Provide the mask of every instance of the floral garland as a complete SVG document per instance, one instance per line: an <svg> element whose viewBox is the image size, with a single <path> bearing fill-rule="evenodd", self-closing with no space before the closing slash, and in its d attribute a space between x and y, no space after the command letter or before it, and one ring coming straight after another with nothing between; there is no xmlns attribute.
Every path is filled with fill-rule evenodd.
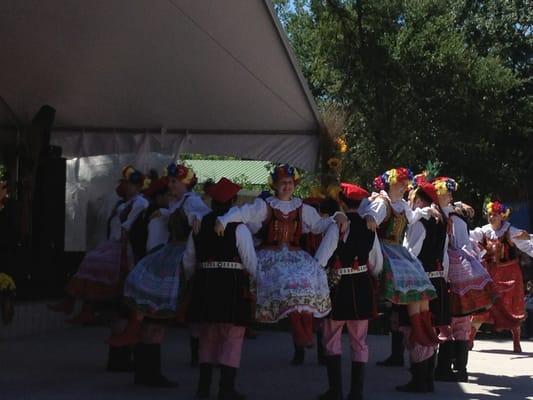
<svg viewBox="0 0 533 400"><path fill-rule="evenodd" d="M179 181L191 188L197 183L197 178L193 170L182 164L171 163L167 166L163 172L163 176L175 177Z"/></svg>
<svg viewBox="0 0 533 400"><path fill-rule="evenodd" d="M438 178L437 178L432 182L436 190L438 195L444 195L448 193L452 193L457 191L459 186L457 182L454 179L446 177L440 177Z"/></svg>
<svg viewBox="0 0 533 400"><path fill-rule="evenodd" d="M145 183L145 177L140 171L136 170L133 166L129 165L128 165L123 168L122 173L123 179L130 183L144 185Z"/></svg>
<svg viewBox="0 0 533 400"><path fill-rule="evenodd" d="M375 178L373 183L374 187L378 190L387 190L391 185L396 184L400 182L413 180L413 175L412 171L404 167L400 167L391 169L385 172L381 175Z"/></svg>
<svg viewBox="0 0 533 400"><path fill-rule="evenodd" d="M490 201L485 204L484 210L487 215L501 215L504 220L505 218L505 220L510 216L511 210L509 207L502 203L498 201Z"/></svg>
<svg viewBox="0 0 533 400"><path fill-rule="evenodd" d="M287 164L278 164L269 175L269 183L270 187L274 187L275 183L280 179L285 178L293 178L295 185L299 184L301 178L298 170L294 167Z"/></svg>

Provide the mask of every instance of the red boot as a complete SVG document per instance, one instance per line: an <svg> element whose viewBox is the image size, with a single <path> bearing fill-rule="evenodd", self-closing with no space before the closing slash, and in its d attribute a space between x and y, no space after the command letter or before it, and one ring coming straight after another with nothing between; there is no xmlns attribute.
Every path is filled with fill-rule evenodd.
<svg viewBox="0 0 533 400"><path fill-rule="evenodd" d="M432 344L431 340L428 337L425 331L423 317L421 313L417 313L409 316L411 324L411 332L409 340L413 343L417 343L423 346L431 346Z"/></svg>
<svg viewBox="0 0 533 400"><path fill-rule="evenodd" d="M66 320L67 323L77 325L85 325L90 323L94 321L95 317L93 307L91 303L85 302L82 307L80 313L72 318Z"/></svg>
<svg viewBox="0 0 533 400"><path fill-rule="evenodd" d="M63 312L64 314L68 315L72 314L74 307L76 299L73 297L68 297L63 300L57 303L53 304L49 304L48 307L51 311L59 312Z"/></svg>
<svg viewBox="0 0 533 400"><path fill-rule="evenodd" d="M417 343L423 346L433 346L439 343L438 339L437 334L431 325L431 320L429 320L429 326L433 331L433 333L429 333L427 316L423 313L419 313L408 316L411 321L411 335L408 339L413 343Z"/></svg>
<svg viewBox="0 0 533 400"><path fill-rule="evenodd" d="M433 344L431 345L437 345L441 343L436 330L433 326L432 323L432 317L431 312L427 311L423 311L425 312L420 313L426 338Z"/></svg>
<svg viewBox="0 0 533 400"><path fill-rule="evenodd" d="M119 347L137 344L140 339L141 321L134 316L129 319L128 324L123 332L119 334L113 334L107 341L108 344L113 347Z"/></svg>

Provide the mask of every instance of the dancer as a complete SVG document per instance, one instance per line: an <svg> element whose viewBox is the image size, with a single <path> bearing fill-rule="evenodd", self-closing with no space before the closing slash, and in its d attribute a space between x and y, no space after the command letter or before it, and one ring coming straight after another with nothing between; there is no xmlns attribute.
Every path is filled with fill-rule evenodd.
<svg viewBox="0 0 533 400"><path fill-rule="evenodd" d="M436 328L448 326L451 321L447 277L449 263L447 253L448 244L447 227L443 217L436 219L422 219L410 225L404 243L407 248L422 264L427 275L437 292L437 297L429 302L432 326ZM421 393L434 391L434 374L437 345L423 345L405 339L405 346L409 352L411 363L411 369L412 379L406 384L395 388L403 392ZM410 194L413 208L424 208L438 203L438 197L435 187L430 183L420 180ZM402 318L403 325L401 329L405 338L410 338L411 330L408 318Z"/></svg>
<svg viewBox="0 0 533 400"><path fill-rule="evenodd" d="M436 298L436 292L425 272L422 263L410 253L402 244L407 223L412 224L421 218L440 217L439 213L429 207L422 209L418 208L413 211L403 197L413 176L410 170L402 167L388 170L374 180L374 186L381 192L369 206L365 216L369 229L377 232L380 239L384 260L384 298L396 305L406 305L411 326L412 326L410 340L426 346L437 344L438 338L431 324L431 315L429 311L429 300Z"/></svg>
<svg viewBox="0 0 533 400"><path fill-rule="evenodd" d="M180 267L186 241L191 230L191 225L195 218L201 219L205 211L209 210L199 197L191 191L196 183L196 177L193 171L182 165L171 164L167 168L164 180L174 201L171 209L161 208L152 215L152 219L168 217L169 241L163 246L151 252L136 265L129 275L124 288L124 297L132 309L127 326L123 331L114 333L108 341L111 346L118 347L136 344L135 383L148 386L169 387L175 386L161 374L161 345L165 330L163 325L155 324L154 320L172 320L176 318L180 281ZM153 333L142 335L142 323L146 317L150 322L145 324L145 330ZM161 224L151 224L154 232L161 229Z"/></svg>
<svg viewBox="0 0 533 400"><path fill-rule="evenodd" d="M214 210L203 218L200 231L197 235L191 235L188 241L183 263L187 279L192 279L192 293L186 320L200 325L200 346L199 357L200 373L197 392L197 398L209 398L212 378L213 367L218 365L221 372L218 399L242 399L246 397L235 389L235 380L240 363L242 347L246 328L253 320L252 311L253 307L250 291L250 282L255 276L257 260L252 237L246 225L238 223L229 223L223 237L215 235L214 228L217 218L228 212L236 200L240 187L224 177L219 182L206 188L206 193L212 198L211 207Z"/></svg>
<svg viewBox="0 0 533 400"><path fill-rule="evenodd" d="M468 342L471 329L471 315L477 312L485 310L491 307L493 302L493 294L491 286L491 279L487 272L476 258L470 241L467 223L463 214L453 206L453 193L457 191L458 185L456 181L447 177L439 177L432 182L437 192L439 206L446 218L448 224L449 242L448 252L449 260L449 270L448 275L450 287L451 330L445 334L447 340L439 346L437 365L435 372L435 380L467 382ZM454 355L457 374L452 371L451 366Z"/></svg>
<svg viewBox="0 0 533 400"><path fill-rule="evenodd" d="M342 345L342 330L346 326L350 339L351 357L351 388L348 400L363 400L364 375L365 365L368 361L369 352L366 340L368 328L368 320L377 316L377 303L374 280L381 273L383 258L378 238L375 232L368 229L366 222L357 212L362 200L369 196L368 192L354 184L342 183L339 195L339 202L350 223L348 230L342 237L336 250L328 266L332 306L332 311L324 321L323 343L327 357L328 390L318 398L324 400L343 400L341 363ZM338 233L335 229L334 233L338 238Z"/></svg>
<svg viewBox="0 0 533 400"><path fill-rule="evenodd" d="M330 229L338 229L345 230L347 223L346 215L337 212L334 217L322 218L313 207L303 204L302 200L293 196L295 187L299 182L299 175L296 169L286 164L275 166L270 183L276 194L265 199L257 198L254 203L232 208L227 214L218 217L215 230L218 235L223 235L227 224L233 222L243 222L253 229L254 234L262 224L259 234L263 240L257 255L258 260L257 281L257 302L256 317L259 322L274 323L287 317L292 327L295 352L292 362L296 366L304 363L305 347L313 346L312 317L320 318L328 314L331 308L326 274L324 268L336 247L336 241L323 240L314 258L301 249L300 239L302 234L310 232L317 234L323 233Z"/></svg>
<svg viewBox="0 0 533 400"><path fill-rule="evenodd" d="M470 232L470 237L486 252L483 260L498 292L499 297L492 308L480 316L475 316L472 339L482 323L492 323L497 331L504 330L510 330L513 338L513 351L521 354L520 335L520 326L525 317L525 310L523 276L518 259L518 252L521 251L533 258L533 242L528 233L515 228L507 221L511 212L510 208L498 201L493 200L486 204L484 211L489 223Z"/></svg>

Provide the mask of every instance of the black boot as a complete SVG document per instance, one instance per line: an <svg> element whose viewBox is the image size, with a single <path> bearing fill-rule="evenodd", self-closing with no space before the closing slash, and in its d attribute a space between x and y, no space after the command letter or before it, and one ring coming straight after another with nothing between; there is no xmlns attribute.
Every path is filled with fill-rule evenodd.
<svg viewBox="0 0 533 400"><path fill-rule="evenodd" d="M347 400L362 400L363 398L364 377L365 367L365 363L359 362L352 362L351 377L351 388L350 393Z"/></svg>
<svg viewBox="0 0 533 400"><path fill-rule="evenodd" d="M335 356L327 356L326 359L328 382L328 389L326 392L319 396L319 400L342 400L343 398L342 382L341 359L340 354Z"/></svg>
<svg viewBox="0 0 533 400"><path fill-rule="evenodd" d="M199 364L200 373L197 391L196 397L199 399L205 399L210 397L210 390L212 379L212 371L213 367L212 364L204 363Z"/></svg>
<svg viewBox="0 0 533 400"><path fill-rule="evenodd" d="M317 360L319 365L326 365L327 361L327 356L326 358L324 347L322 342L323 336L321 332L317 332L316 334L317 344Z"/></svg>
<svg viewBox="0 0 533 400"><path fill-rule="evenodd" d="M169 381L166 377L161 374L161 344L151 344L139 343L136 347L136 366L134 383L137 384L152 387L166 388L177 387L179 384Z"/></svg>
<svg viewBox="0 0 533 400"><path fill-rule="evenodd" d="M294 348L294 354L293 358L291 362L291 365L296 366L301 365L304 363L305 357L305 348L302 346L297 346L295 343Z"/></svg>
<svg viewBox="0 0 533 400"><path fill-rule="evenodd" d="M237 371L237 369L229 366L221 365L221 371L220 382L219 387L218 400L245 400L246 396L236 391L235 386L235 382Z"/></svg>
<svg viewBox="0 0 533 400"><path fill-rule="evenodd" d="M383 361L376 362L378 366L395 367L404 367L404 352L405 350L403 342L403 334L398 331L391 331L391 354L388 358Z"/></svg>
<svg viewBox="0 0 533 400"><path fill-rule="evenodd" d="M435 367L437 354L435 351L432 356L432 357L427 360L427 368L426 381L428 392L434 392Z"/></svg>
<svg viewBox="0 0 533 400"><path fill-rule="evenodd" d="M434 374L434 380L439 381L445 381L450 382L455 380L453 371L451 370L452 359L454 352L454 341L447 341L439 345L437 360L437 365Z"/></svg>
<svg viewBox="0 0 533 400"><path fill-rule="evenodd" d="M468 360L469 345L468 341L455 341L455 364L457 368L457 371L454 376L455 377L455 381L460 382L468 382L467 366Z"/></svg>
<svg viewBox="0 0 533 400"><path fill-rule="evenodd" d="M107 371L112 372L134 372L134 364L132 358L132 351L130 346L112 347L110 345L107 366Z"/></svg>
<svg viewBox="0 0 533 400"><path fill-rule="evenodd" d="M429 392L427 385L428 363L428 359L419 363L412 362L410 372L411 370L412 378L407 384L396 387L396 390L401 392L420 393L424 393Z"/></svg>
<svg viewBox="0 0 533 400"><path fill-rule="evenodd" d="M190 350L191 354L190 365L194 367L198 365L199 353L199 338L196 338L191 336L190 341Z"/></svg>

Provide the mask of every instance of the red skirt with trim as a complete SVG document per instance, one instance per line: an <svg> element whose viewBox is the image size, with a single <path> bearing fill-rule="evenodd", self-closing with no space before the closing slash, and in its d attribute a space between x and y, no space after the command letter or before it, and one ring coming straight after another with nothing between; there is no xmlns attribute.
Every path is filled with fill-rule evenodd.
<svg viewBox="0 0 533 400"><path fill-rule="evenodd" d="M506 330L518 327L525 318L525 305L524 296L523 275L517 259L503 263L489 265L487 269L493 280L493 287L498 297L493 307L487 312L474 316L473 323L488 323L493 324L496 330Z"/></svg>

